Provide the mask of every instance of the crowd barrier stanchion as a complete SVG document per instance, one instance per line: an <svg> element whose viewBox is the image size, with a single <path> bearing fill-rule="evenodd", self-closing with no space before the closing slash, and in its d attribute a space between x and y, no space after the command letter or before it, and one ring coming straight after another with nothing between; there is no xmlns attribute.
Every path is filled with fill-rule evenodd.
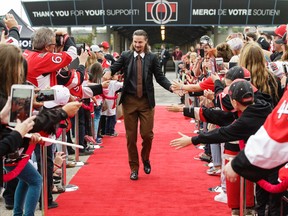
<svg viewBox="0 0 288 216"><path fill-rule="evenodd" d="M75 141L78 145L80 143L79 140L79 115L78 112L75 116ZM76 164L77 167L82 166L85 164L79 160L79 148L76 148L75 151L75 158L74 160Z"/></svg>
<svg viewBox="0 0 288 216"><path fill-rule="evenodd" d="M61 185L65 191L66 192L75 191L79 189L80 188L76 185L68 184L67 186L67 167L66 160L63 160L62 168L61 181ZM65 124L61 124L60 126L63 130L62 131L62 141L65 142L66 142L66 126ZM62 145L62 152L64 152L65 156L67 153L67 147L64 145ZM75 148L75 154L77 150L79 155L79 153L79 149L77 148ZM79 156L78 154L78 158Z"/></svg>
<svg viewBox="0 0 288 216"><path fill-rule="evenodd" d="M64 189L65 189L67 181L66 183L66 160L63 160L62 167L61 180L61 184ZM58 127L62 128L62 141L65 142L66 142L66 127L68 127L64 124L60 124L60 126ZM67 155L67 147L64 145L62 145L61 148L62 152L66 155Z"/></svg>
<svg viewBox="0 0 288 216"><path fill-rule="evenodd" d="M43 179L42 186L42 191L41 193L42 197L41 201L42 213L43 216L47 215L48 207L48 201L47 180L47 148L45 145L41 145L41 153L40 157L41 169L41 174Z"/></svg>
<svg viewBox="0 0 288 216"><path fill-rule="evenodd" d="M75 135L76 143L80 144L79 143L79 119L78 112L75 116ZM75 161L76 163L79 162L79 150L77 147L75 150Z"/></svg>
<svg viewBox="0 0 288 216"><path fill-rule="evenodd" d="M288 202L288 198L284 195L283 197L282 195L281 202L280 216L287 216L285 213L285 204L287 207Z"/></svg>
<svg viewBox="0 0 288 216"><path fill-rule="evenodd" d="M244 216L246 211L246 180L242 177L240 177L240 216Z"/></svg>

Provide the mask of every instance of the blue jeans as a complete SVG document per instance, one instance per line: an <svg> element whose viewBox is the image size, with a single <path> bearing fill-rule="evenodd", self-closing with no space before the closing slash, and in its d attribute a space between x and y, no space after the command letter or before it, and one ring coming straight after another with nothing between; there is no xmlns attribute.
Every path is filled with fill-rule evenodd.
<svg viewBox="0 0 288 216"><path fill-rule="evenodd" d="M116 115L112 115L114 116L107 116L106 118L105 133L105 134L110 135L114 134L115 130L116 120Z"/></svg>
<svg viewBox="0 0 288 216"><path fill-rule="evenodd" d="M100 106L94 106L94 130L95 138L94 136L95 140L97 138L99 126L101 114L102 105L98 105Z"/></svg>
<svg viewBox="0 0 288 216"><path fill-rule="evenodd" d="M23 206L25 210L25 212L24 216L34 216L35 211L40 195L42 187L42 177L29 161L27 164L18 176L19 182L16 189L14 199L14 216L23 216ZM15 167L6 167L4 168L8 171L12 171Z"/></svg>

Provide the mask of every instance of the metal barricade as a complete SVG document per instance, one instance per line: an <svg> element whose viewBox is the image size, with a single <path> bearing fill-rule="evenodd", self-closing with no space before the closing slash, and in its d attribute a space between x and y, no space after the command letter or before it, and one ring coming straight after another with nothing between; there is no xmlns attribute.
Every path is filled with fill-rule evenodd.
<svg viewBox="0 0 288 216"><path fill-rule="evenodd" d="M79 117L78 112L75 116L75 139L77 140L75 140L78 145L79 143ZM75 162L79 162L79 150L77 147L75 150Z"/></svg>
<svg viewBox="0 0 288 216"><path fill-rule="evenodd" d="M41 193L42 197L41 201L42 213L43 216L47 215L48 207L48 195L47 186L48 182L47 181L47 148L45 145L41 145L40 150L40 156L41 170L41 174L43 179L42 186L42 191Z"/></svg>
<svg viewBox="0 0 288 216"><path fill-rule="evenodd" d="M239 208L240 212L239 211L240 215L240 216L244 216L246 211L246 180L242 177L240 177L240 210Z"/></svg>
<svg viewBox="0 0 288 216"><path fill-rule="evenodd" d="M61 185L63 188L64 190L66 187L66 160L63 160L62 166L61 181ZM66 142L66 131L67 125L65 124L60 124L60 126L58 127L62 128L62 141L65 142ZM61 146L61 150L66 156L67 154L67 147L64 145Z"/></svg>

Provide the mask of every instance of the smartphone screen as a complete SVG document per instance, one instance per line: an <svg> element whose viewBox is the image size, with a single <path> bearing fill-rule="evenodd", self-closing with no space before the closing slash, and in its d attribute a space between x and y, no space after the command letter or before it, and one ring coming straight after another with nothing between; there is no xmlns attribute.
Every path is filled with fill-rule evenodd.
<svg viewBox="0 0 288 216"><path fill-rule="evenodd" d="M37 94L36 100L37 102L52 101L55 99L55 93L54 89L45 89L41 90L35 93Z"/></svg>
<svg viewBox="0 0 288 216"><path fill-rule="evenodd" d="M16 125L18 118L21 122L31 116L32 112L32 107L34 91L33 85L32 88L21 88L22 85L18 85L16 88L13 84L11 91L11 107L9 119L9 125L14 126Z"/></svg>
<svg viewBox="0 0 288 216"><path fill-rule="evenodd" d="M216 58L216 69L217 73L222 73L220 72L224 71L224 65L223 58Z"/></svg>

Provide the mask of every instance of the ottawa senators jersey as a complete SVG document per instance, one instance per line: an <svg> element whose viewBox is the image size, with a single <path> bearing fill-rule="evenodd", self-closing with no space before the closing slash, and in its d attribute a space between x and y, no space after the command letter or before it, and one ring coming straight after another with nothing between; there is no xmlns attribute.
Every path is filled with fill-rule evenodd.
<svg viewBox="0 0 288 216"><path fill-rule="evenodd" d="M56 75L60 69L66 66L72 61L72 58L68 53L64 52L56 53L44 52L46 53L36 51L26 50L23 54L24 58L27 60L28 66L27 80L33 84L41 89L56 85L57 83Z"/></svg>

